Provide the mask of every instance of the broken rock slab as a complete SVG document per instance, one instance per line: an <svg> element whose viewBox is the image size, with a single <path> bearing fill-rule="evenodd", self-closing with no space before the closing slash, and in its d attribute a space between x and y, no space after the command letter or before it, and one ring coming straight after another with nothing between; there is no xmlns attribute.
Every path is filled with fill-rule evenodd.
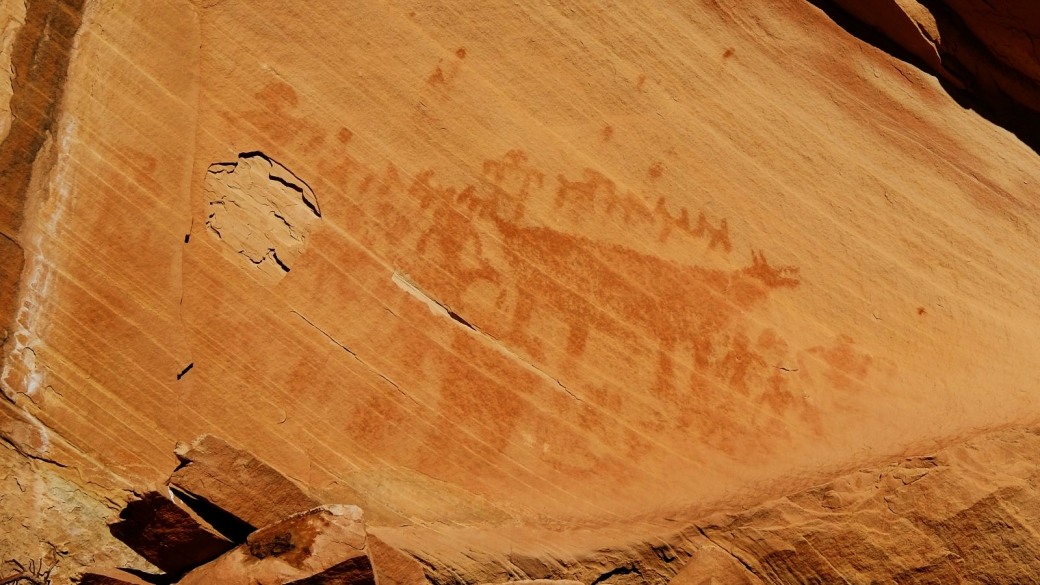
<svg viewBox="0 0 1040 585"><path fill-rule="evenodd" d="M109 525L111 534L164 572L172 574L181 574L219 556L233 547L234 543L218 533L189 509L169 497L153 490L144 494L141 499L130 502L120 514L119 520Z"/></svg>
<svg viewBox="0 0 1040 585"><path fill-rule="evenodd" d="M156 585L156 583L173 583L173 578L169 578L163 579L163 576L155 575L156 579L149 575L149 580L145 580L131 572L125 570L112 568L104 569L94 568L84 573L77 582L81 585Z"/></svg>
<svg viewBox="0 0 1040 585"><path fill-rule="evenodd" d="M428 585L429 581L426 577L421 564L413 557L389 545L373 535L367 534L367 550L374 569L376 580L379 585Z"/></svg>
<svg viewBox="0 0 1040 585"><path fill-rule="evenodd" d="M344 505L327 505L294 515L284 520L260 529L250 535L246 543L230 551L213 562L191 571L177 585L200 585L218 583L225 585L281 585L285 584L310 585L375 585L372 565L366 553L366 534L360 507Z"/></svg>
<svg viewBox="0 0 1040 585"><path fill-rule="evenodd" d="M533 580L513 581L497 583L487 583L481 585L585 585L578 581L568 580L536 579L538 580Z"/></svg>
<svg viewBox="0 0 1040 585"><path fill-rule="evenodd" d="M176 446L176 454L183 464L171 475L169 486L183 492L218 512L223 511L247 525L249 529L276 523L294 514L313 509L321 503L311 498L289 479L248 452L234 448L219 438L203 434L188 445L181 443Z"/></svg>

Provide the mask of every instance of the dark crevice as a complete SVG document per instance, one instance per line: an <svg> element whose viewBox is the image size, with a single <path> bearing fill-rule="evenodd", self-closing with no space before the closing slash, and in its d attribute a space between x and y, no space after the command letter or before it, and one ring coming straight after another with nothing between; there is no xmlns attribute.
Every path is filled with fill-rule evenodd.
<svg viewBox="0 0 1040 585"><path fill-rule="evenodd" d="M657 546L651 545L651 549L660 560L666 563L673 563L677 558L672 552L670 545Z"/></svg>
<svg viewBox="0 0 1040 585"><path fill-rule="evenodd" d="M641 572L634 566L623 566L614 569L603 574L595 580L593 581L591 585L596 585L604 582L616 576L634 574L641 575Z"/></svg>
<svg viewBox="0 0 1040 585"><path fill-rule="evenodd" d="M303 194L304 192L303 188L278 176L269 174L269 179L289 188L297 192L298 193Z"/></svg>
<svg viewBox="0 0 1040 585"><path fill-rule="evenodd" d="M15 442L6 437L0 435L0 440L7 444L17 452L23 456L30 459L54 465L60 468L67 468L68 466L59 462L27 451L21 447Z"/></svg>
<svg viewBox="0 0 1040 585"><path fill-rule="evenodd" d="M283 262L279 259L276 252L273 249L271 252L271 256L275 263L277 263L280 268L286 273L290 272L290 268Z"/></svg>
<svg viewBox="0 0 1040 585"><path fill-rule="evenodd" d="M221 534L236 544L241 544L245 542L248 535L257 529L253 526L205 499L172 486L170 488L174 495L196 514Z"/></svg>
<svg viewBox="0 0 1040 585"><path fill-rule="evenodd" d="M361 361L357 354L349 348L338 341L300 313L294 310L291 312L297 315L309 325L315 329L328 339L359 361Z"/></svg>
<svg viewBox="0 0 1040 585"><path fill-rule="evenodd" d="M182 455L177 454L178 462L178 466L173 470L173 474L178 471L191 464L192 460L186 458L181 456Z"/></svg>
<svg viewBox="0 0 1040 585"><path fill-rule="evenodd" d="M455 321L459 323L472 330L476 331L477 329L467 321L460 316L456 313L446 307L444 307L450 318Z"/></svg>
<svg viewBox="0 0 1040 585"><path fill-rule="evenodd" d="M176 376L177 380L181 380L193 367L193 363L194 362L190 363Z"/></svg>
<svg viewBox="0 0 1040 585"><path fill-rule="evenodd" d="M241 159L250 158L255 158L259 157L270 163L274 163L273 159L272 159L262 152L260 151L251 151L239 153L238 157Z"/></svg>
<svg viewBox="0 0 1040 585"><path fill-rule="evenodd" d="M285 217L277 212L272 210L271 213L273 215L283 223L288 229L291 235L292 231L293 226Z"/></svg>
<svg viewBox="0 0 1040 585"><path fill-rule="evenodd" d="M282 165L261 151L251 151L238 154L240 159L257 157L263 159L271 165L277 165L291 175L293 179L303 185L303 187L282 177L271 174L268 175L269 179L289 188L300 194L302 202L308 207L315 216L320 218L321 214L316 203L308 199L307 192L313 193L313 189L303 180L287 169ZM232 164L230 163L217 163L220 164Z"/></svg>
<svg viewBox="0 0 1040 585"><path fill-rule="evenodd" d="M307 198L305 194L301 196L303 202L311 211L315 216L320 218L321 214L317 207Z"/></svg>
<svg viewBox="0 0 1040 585"><path fill-rule="evenodd" d="M236 162L232 162L230 163L215 163L210 165L207 172L215 174L219 172L224 171L231 172L237 169L238 163Z"/></svg>

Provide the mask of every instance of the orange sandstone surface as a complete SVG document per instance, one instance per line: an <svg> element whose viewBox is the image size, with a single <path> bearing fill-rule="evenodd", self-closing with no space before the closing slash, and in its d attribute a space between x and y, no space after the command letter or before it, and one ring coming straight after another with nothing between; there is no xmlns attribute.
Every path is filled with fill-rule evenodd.
<svg viewBox="0 0 1040 585"><path fill-rule="evenodd" d="M290 480L286 499L363 509L368 550L379 583L468 583L571 578L583 583L1026 582L1040 571L1035 423L1040 422L1039 159L1016 120L1040 108L1039 22L1009 1L837 2L922 60L909 63L856 37L807 0L582 2L357 0L0 0L0 149L0 316L4 317L0 412L0 579L43 556L60 583L92 564L156 570L113 538L107 527L129 500L168 489L206 483L175 457L175 444L209 433L250 454L236 472L267 464ZM409 578L379 577L384 552Z"/></svg>

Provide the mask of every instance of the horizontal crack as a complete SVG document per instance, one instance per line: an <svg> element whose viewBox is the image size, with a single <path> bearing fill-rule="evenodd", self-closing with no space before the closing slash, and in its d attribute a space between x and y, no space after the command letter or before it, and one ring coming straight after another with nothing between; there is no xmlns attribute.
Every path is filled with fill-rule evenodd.
<svg viewBox="0 0 1040 585"><path fill-rule="evenodd" d="M69 466L52 459L40 455L34 454L22 448L15 442L1 435L0 436L0 440L9 445L17 452L27 458L54 465L64 469L69 467Z"/></svg>

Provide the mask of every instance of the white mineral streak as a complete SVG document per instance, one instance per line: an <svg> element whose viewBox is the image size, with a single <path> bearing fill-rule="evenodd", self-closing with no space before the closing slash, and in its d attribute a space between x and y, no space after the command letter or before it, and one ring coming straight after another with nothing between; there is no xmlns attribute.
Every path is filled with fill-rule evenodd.
<svg viewBox="0 0 1040 585"><path fill-rule="evenodd" d="M9 131L12 119L10 108L10 103L13 93L12 76L13 72L11 64L12 53L17 30L24 22L26 11L26 6L24 0L0 0L0 71L7 74L0 73L0 143L5 139Z"/></svg>
<svg viewBox="0 0 1040 585"><path fill-rule="evenodd" d="M54 280L53 257L61 237L62 221L72 199L74 191L74 174L71 150L76 141L76 123L74 118L67 118L60 127L57 138L58 153L49 184L40 194L39 203L30 206L32 219L25 223L21 237L25 258L22 281L19 289L18 308L9 340L13 344L0 373L0 386L8 397L21 393L33 399L46 384L46 369L39 358L49 320L48 306L53 301L51 290Z"/></svg>

